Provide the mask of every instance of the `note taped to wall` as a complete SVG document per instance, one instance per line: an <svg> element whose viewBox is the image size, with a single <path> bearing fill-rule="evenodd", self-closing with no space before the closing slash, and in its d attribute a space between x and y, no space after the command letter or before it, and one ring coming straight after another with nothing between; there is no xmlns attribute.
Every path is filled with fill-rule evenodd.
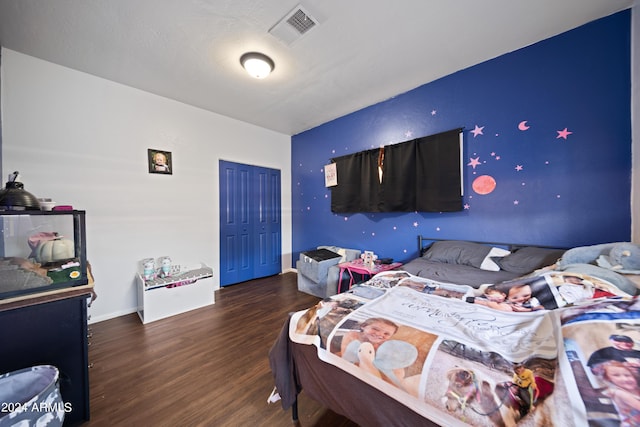
<svg viewBox="0 0 640 427"><path fill-rule="evenodd" d="M325 176L325 186L328 187L335 186L338 184L337 179L337 174L336 163L330 163L330 164L324 166Z"/></svg>

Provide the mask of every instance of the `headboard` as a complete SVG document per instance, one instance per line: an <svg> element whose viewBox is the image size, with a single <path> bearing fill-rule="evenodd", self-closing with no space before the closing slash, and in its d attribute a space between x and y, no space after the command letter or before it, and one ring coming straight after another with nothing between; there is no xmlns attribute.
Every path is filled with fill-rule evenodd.
<svg viewBox="0 0 640 427"><path fill-rule="evenodd" d="M523 247L532 246L540 248L553 249L570 249L570 247L555 246L551 246L532 244L513 243L493 242L474 241L464 240L468 242L482 244L489 246L504 248L510 251L515 251L515 250ZM418 235L418 250L419 256L422 256L427 249L435 242L449 240L461 240L459 239L447 239L435 238Z"/></svg>

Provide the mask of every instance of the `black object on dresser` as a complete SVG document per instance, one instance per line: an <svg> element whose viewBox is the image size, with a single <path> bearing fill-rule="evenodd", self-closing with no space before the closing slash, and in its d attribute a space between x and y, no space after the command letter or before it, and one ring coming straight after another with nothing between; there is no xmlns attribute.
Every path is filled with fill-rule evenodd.
<svg viewBox="0 0 640 427"><path fill-rule="evenodd" d="M0 310L0 373L10 372L36 365L52 365L58 368L60 375L60 391L64 402L71 410L65 414L64 426L77 425L89 419L88 337L87 318L87 299L90 294L69 297L8 309Z"/></svg>

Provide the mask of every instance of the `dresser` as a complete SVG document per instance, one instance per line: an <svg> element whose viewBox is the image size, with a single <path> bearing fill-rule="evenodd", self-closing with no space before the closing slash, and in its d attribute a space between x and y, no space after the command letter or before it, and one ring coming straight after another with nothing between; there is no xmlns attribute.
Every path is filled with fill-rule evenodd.
<svg viewBox="0 0 640 427"><path fill-rule="evenodd" d="M64 426L78 425L90 418L89 381L87 308L88 298L92 295L90 289L83 287L45 296L37 296L19 301L0 304L0 373L10 372L36 365L52 365L58 368L60 392L65 403L69 410L65 415Z"/></svg>

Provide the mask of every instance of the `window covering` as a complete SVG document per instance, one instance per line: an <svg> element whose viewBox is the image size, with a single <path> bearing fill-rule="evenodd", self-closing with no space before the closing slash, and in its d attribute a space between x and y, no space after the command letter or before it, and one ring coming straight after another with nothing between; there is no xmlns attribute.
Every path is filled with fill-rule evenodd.
<svg viewBox="0 0 640 427"><path fill-rule="evenodd" d="M336 165L338 184L332 188L331 210L335 213L377 212L449 212L462 210L460 155L460 133L462 129L456 129L434 135L331 159Z"/></svg>
<svg viewBox="0 0 640 427"><path fill-rule="evenodd" d="M381 212L380 205L381 191L378 170L378 159L379 151L375 149L361 152L332 159L336 164L336 172L338 179L338 185L332 188L331 208L333 212L347 213L366 212Z"/></svg>

